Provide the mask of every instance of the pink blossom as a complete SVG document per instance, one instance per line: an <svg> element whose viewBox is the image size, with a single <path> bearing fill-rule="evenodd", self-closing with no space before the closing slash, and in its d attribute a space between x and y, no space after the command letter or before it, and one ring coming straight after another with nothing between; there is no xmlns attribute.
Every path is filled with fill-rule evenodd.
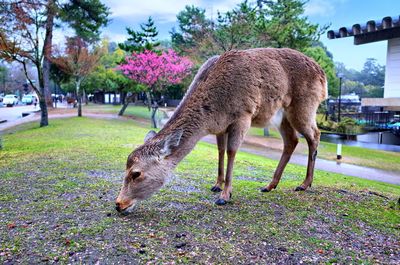
<svg viewBox="0 0 400 265"><path fill-rule="evenodd" d="M116 70L120 70L123 74L139 83L146 85L149 87L153 87L157 84L176 84L181 82L185 77L189 75L193 64L187 57L182 57L178 55L171 49L163 52L162 52L161 56L154 52L146 50L142 53L133 53L132 55L125 58L126 63L119 66Z"/></svg>

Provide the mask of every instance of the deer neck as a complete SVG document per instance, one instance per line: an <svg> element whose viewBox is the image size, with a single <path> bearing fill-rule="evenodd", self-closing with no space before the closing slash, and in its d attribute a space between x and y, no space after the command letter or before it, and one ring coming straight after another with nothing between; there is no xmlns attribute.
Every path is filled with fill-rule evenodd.
<svg viewBox="0 0 400 265"><path fill-rule="evenodd" d="M161 132L167 134L179 129L183 129L183 134L180 141L178 146L173 149L172 154L168 158L169 161L172 167L174 167L185 157L193 150L197 142L202 138L208 134L206 128L205 119L200 115L189 115L184 111L181 111L172 117L170 121L166 124Z"/></svg>

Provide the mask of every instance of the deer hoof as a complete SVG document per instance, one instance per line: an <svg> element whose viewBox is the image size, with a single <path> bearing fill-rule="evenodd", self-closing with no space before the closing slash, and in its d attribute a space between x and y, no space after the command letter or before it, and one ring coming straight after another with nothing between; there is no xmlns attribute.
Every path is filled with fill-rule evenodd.
<svg viewBox="0 0 400 265"><path fill-rule="evenodd" d="M221 206L227 204L227 201L223 199L219 198L215 203L217 205Z"/></svg>
<svg viewBox="0 0 400 265"><path fill-rule="evenodd" d="M270 192L271 190L266 187L264 187L259 190L262 192Z"/></svg>
<svg viewBox="0 0 400 265"><path fill-rule="evenodd" d="M299 186L295 188L295 191L304 191L307 189L303 188L305 187Z"/></svg>
<svg viewBox="0 0 400 265"><path fill-rule="evenodd" d="M223 190L221 188L217 186L213 186L211 189L212 192L220 192Z"/></svg>

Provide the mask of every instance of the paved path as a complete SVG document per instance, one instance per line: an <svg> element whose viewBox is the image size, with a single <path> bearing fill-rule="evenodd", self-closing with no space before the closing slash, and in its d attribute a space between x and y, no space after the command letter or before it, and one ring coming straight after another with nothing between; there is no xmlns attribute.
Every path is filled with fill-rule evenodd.
<svg viewBox="0 0 400 265"><path fill-rule="evenodd" d="M394 172L348 164L344 163L338 163L335 161L326 160L317 158L315 168L321 170L336 173L357 177L372 180L384 182L393 184L400 185L400 172ZM281 151L276 149L269 148L258 144L254 144L254 139L259 137L247 136L240 149L242 151L249 153L263 156L275 160L279 160L281 155ZM308 156L294 153L290 159L290 163L305 166L307 166L307 157ZM209 143L216 144L215 136L211 135L208 135L201 140Z"/></svg>
<svg viewBox="0 0 400 265"><path fill-rule="evenodd" d="M320 170L342 174L377 181L400 185L400 172L395 172L359 166L322 159L317 159L315 168ZM278 139L264 138L260 142L260 137L252 136L246 136L245 140L240 149L240 150L245 152L263 156L275 160L279 160L283 144L278 143ZM39 113L4 124L0 124L0 133L5 131L5 130L26 122L37 121L40 119ZM113 114L91 113L84 113L85 117L105 119L129 119ZM290 163L305 166L307 165L307 156L302 154L294 153L291 158ZM50 114L49 119L75 117L77 113L73 112L74 113L58 114ZM213 144L216 144L215 136L209 135L202 139L202 141ZM299 145L299 149L304 148L304 146ZM148 121L138 120L140 122L146 122Z"/></svg>

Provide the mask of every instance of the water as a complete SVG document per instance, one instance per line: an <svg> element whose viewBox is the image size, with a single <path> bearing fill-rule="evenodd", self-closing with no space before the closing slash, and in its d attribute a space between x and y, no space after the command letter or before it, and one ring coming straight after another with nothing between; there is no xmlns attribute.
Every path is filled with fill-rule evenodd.
<svg viewBox="0 0 400 265"><path fill-rule="evenodd" d="M390 132L372 132L367 134L357 135L355 140L347 140L345 136L336 134L331 134L321 133L321 141L333 143L339 143L350 146L356 146L370 149L385 150L385 151L400 152L400 137L395 136ZM378 144L381 138L382 144Z"/></svg>

